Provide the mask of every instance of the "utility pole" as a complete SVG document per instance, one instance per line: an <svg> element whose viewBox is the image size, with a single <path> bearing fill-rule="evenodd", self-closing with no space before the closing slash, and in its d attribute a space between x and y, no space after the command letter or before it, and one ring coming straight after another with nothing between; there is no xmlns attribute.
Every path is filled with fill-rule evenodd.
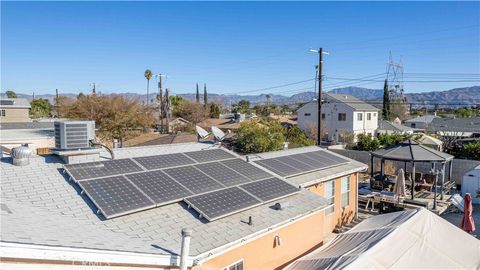
<svg viewBox="0 0 480 270"><path fill-rule="evenodd" d="M314 52L319 54L318 73L318 112L317 133L317 144L321 146L321 140L322 122L321 115L322 115L321 111L322 105L322 83L323 77L322 73L323 61L323 54L329 54L328 52L324 52L322 47L317 50L313 49L310 49L311 52Z"/></svg>
<svg viewBox="0 0 480 270"><path fill-rule="evenodd" d="M166 119L166 131L168 134L170 130L169 130L170 108L170 99L169 101L170 92L169 88L166 88L165 99L165 103L164 101L165 106L164 111L165 111Z"/></svg>
<svg viewBox="0 0 480 270"><path fill-rule="evenodd" d="M160 128L160 132L162 133L164 129L163 124L163 118L164 114L163 113L164 109L163 106L164 106L163 102L163 98L162 81L162 76L164 76L163 74L159 74L155 76L158 78L159 100L159 116Z"/></svg>
<svg viewBox="0 0 480 270"><path fill-rule="evenodd" d="M92 85L92 94L95 95L96 95L96 86L94 82Z"/></svg>

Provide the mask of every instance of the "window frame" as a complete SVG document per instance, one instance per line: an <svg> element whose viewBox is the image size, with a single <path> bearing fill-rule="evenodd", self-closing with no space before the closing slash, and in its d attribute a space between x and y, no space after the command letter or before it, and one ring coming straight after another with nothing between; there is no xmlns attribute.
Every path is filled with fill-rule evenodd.
<svg viewBox="0 0 480 270"><path fill-rule="evenodd" d="M322 113L321 115L321 119L325 119L325 113Z"/></svg>
<svg viewBox="0 0 480 270"><path fill-rule="evenodd" d="M334 213L335 203L335 184L336 180L332 180L330 181L325 183L325 188L324 190L325 198L328 200L329 204L325 209L325 215L330 215ZM331 185L331 189L332 193L327 195L327 185ZM327 211L328 208L328 213ZM328 196L330 197L327 197Z"/></svg>
<svg viewBox="0 0 480 270"><path fill-rule="evenodd" d="M372 120L372 116L371 113L367 113L366 121L367 120L368 121Z"/></svg>
<svg viewBox="0 0 480 270"><path fill-rule="evenodd" d="M0 109L0 117L6 117L6 110L4 109Z"/></svg>
<svg viewBox="0 0 480 270"><path fill-rule="evenodd" d="M357 113L357 121L363 121L363 113Z"/></svg>
<svg viewBox="0 0 480 270"><path fill-rule="evenodd" d="M338 113L338 121L346 121L346 113Z"/></svg>
<svg viewBox="0 0 480 270"><path fill-rule="evenodd" d="M311 116L311 113L304 113L304 116Z"/></svg>
<svg viewBox="0 0 480 270"><path fill-rule="evenodd" d="M345 176L341 178L341 207L344 208L350 206L350 193L351 189L350 182L350 176ZM344 181L345 179L347 184L346 186L346 190L344 190ZM346 202L345 204L344 197L346 195Z"/></svg>
<svg viewBox="0 0 480 270"><path fill-rule="evenodd" d="M236 265L241 264L241 268L242 270L245 269L244 266L244 260L243 258L225 267L220 268L223 270L230 270L230 268L236 266L234 267L239 267ZM238 269L233 269L236 270Z"/></svg>

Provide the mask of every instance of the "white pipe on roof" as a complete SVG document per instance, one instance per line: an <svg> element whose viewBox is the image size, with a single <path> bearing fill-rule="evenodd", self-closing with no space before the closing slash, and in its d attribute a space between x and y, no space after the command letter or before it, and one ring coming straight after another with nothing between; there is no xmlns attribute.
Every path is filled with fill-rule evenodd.
<svg viewBox="0 0 480 270"><path fill-rule="evenodd" d="M192 233L192 230L184 228L181 233L182 235L181 251L180 256L180 270L187 270L189 265L188 266L187 259L189 255L190 245L190 241Z"/></svg>

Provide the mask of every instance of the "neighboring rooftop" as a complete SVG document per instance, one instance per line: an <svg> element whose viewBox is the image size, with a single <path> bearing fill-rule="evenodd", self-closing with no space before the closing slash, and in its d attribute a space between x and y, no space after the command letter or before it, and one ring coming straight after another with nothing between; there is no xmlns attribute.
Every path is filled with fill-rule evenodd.
<svg viewBox="0 0 480 270"><path fill-rule="evenodd" d="M438 116L434 115L426 115L422 116L418 116L412 119L406 120L405 123L414 123L418 122L430 124L435 118L439 118Z"/></svg>
<svg viewBox="0 0 480 270"><path fill-rule="evenodd" d="M176 256L180 253L181 228L192 228L191 256L199 258L208 257L213 249L237 245L244 240L324 208L328 203L325 199L305 190L293 195L209 222L199 218L196 211L188 209L184 201L106 220L96 213L97 209L86 195L81 195L79 186L68 180L68 175L62 174L63 165L57 156L33 156L27 166L13 166L9 157L1 159L0 167L2 183L1 188L2 203L1 220L1 241L11 243L35 244L49 246L77 248L91 248L101 250L128 251L169 256ZM215 147L211 144L199 143L186 143L182 144L114 149L117 159L194 151ZM290 206L281 211L273 210L270 206L280 201L288 201ZM245 222L250 215L253 219L253 225L249 225ZM288 154L288 151L280 151L275 154ZM292 149L293 153L302 149ZM313 151L316 147L305 151Z"/></svg>
<svg viewBox="0 0 480 270"><path fill-rule="evenodd" d="M0 130L15 130L34 129L54 129L54 124L53 120L48 122L14 122L0 123Z"/></svg>
<svg viewBox="0 0 480 270"><path fill-rule="evenodd" d="M437 118L433 119L429 126L427 130L431 132L469 132L480 133L480 117L472 117L470 118Z"/></svg>
<svg viewBox="0 0 480 270"><path fill-rule="evenodd" d="M396 123L385 120L379 120L378 126L378 130L384 130L401 133L403 132L412 131L415 129Z"/></svg>
<svg viewBox="0 0 480 270"><path fill-rule="evenodd" d="M0 108L25 108L29 109L31 106L28 100L24 98L3 98L3 96L0 100Z"/></svg>
<svg viewBox="0 0 480 270"><path fill-rule="evenodd" d="M357 111L379 111L379 109L359 99L358 99L353 96L344 94L338 94L326 93L323 98L325 101L330 102L340 102L345 104Z"/></svg>

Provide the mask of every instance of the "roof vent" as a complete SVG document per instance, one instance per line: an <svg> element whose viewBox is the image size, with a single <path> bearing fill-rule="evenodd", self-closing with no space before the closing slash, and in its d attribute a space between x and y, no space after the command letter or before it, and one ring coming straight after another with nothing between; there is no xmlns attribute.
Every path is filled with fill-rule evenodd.
<svg viewBox="0 0 480 270"><path fill-rule="evenodd" d="M21 146L13 148L11 152L11 155L13 159L13 165L20 166L24 166L29 164L29 159L32 153L32 151L28 146L28 144L22 144Z"/></svg>
<svg viewBox="0 0 480 270"><path fill-rule="evenodd" d="M274 205L274 209L277 210L282 210L288 207L289 205L289 203L285 201L283 202L279 202Z"/></svg>

